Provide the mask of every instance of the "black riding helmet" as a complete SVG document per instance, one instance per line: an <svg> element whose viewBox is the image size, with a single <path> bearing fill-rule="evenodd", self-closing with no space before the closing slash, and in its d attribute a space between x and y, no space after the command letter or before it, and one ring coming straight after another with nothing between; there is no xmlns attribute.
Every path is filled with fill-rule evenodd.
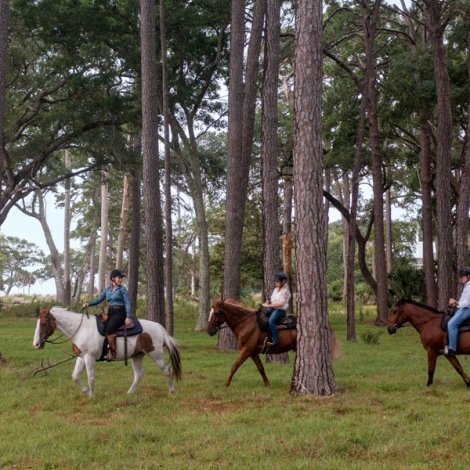
<svg viewBox="0 0 470 470"><path fill-rule="evenodd" d="M287 281L287 277L285 273L282 272L280 273L275 274L274 279L274 281L280 281L282 283L286 281Z"/></svg>
<svg viewBox="0 0 470 470"><path fill-rule="evenodd" d="M464 267L459 270L458 275L459 277L470 276L470 267Z"/></svg>
<svg viewBox="0 0 470 470"><path fill-rule="evenodd" d="M118 277L118 276L122 278L126 276L125 275L122 270L118 269L114 269L116 270L111 271L110 275L110 279L112 280L116 277Z"/></svg>

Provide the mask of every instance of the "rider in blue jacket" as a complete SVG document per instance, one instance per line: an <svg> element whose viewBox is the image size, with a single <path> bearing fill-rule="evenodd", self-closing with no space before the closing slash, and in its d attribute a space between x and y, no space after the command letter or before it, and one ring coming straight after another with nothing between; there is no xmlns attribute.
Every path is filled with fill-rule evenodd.
<svg viewBox="0 0 470 470"><path fill-rule="evenodd" d="M122 285L122 281L125 276L121 270L115 269L110 273L111 285L104 289L98 298L92 301L83 304L83 308L97 305L106 299L108 304L108 319L106 323L106 334L108 342L108 354L106 359L109 361L116 359L116 330L124 324L131 324L131 314L129 294L126 288Z"/></svg>

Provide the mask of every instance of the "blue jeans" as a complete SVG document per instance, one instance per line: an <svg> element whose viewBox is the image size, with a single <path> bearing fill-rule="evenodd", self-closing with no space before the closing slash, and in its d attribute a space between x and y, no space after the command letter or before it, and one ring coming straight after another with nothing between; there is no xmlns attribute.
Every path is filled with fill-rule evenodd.
<svg viewBox="0 0 470 470"><path fill-rule="evenodd" d="M286 316L286 310L269 308L267 312L270 312L269 321L269 327L271 332L272 338L274 343L277 344L279 343L277 323L279 323L280 320Z"/></svg>
<svg viewBox="0 0 470 470"><path fill-rule="evenodd" d="M448 347L454 351L458 350L457 349L458 332L460 324L470 317L470 307L466 308L458 309L448 323L448 340L449 342Z"/></svg>

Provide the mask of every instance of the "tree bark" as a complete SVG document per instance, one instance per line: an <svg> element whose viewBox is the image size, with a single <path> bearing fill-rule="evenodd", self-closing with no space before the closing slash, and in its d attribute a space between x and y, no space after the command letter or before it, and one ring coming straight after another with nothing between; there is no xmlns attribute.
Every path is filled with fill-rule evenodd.
<svg viewBox="0 0 470 470"><path fill-rule="evenodd" d="M147 309L146 318L165 325L163 258L162 214L160 196L160 183L158 145L157 82L156 59L155 6L155 0L141 0L141 59L142 81L142 119L143 187L145 222L146 262L147 284Z"/></svg>
<svg viewBox="0 0 470 470"><path fill-rule="evenodd" d="M124 247L126 235L126 231L127 221L129 210L129 185L128 174L126 173L123 180L123 187L122 202L120 218L119 226L115 267L118 269L122 269L123 265L123 259Z"/></svg>
<svg viewBox="0 0 470 470"><path fill-rule="evenodd" d="M129 273L128 286L128 290L130 299L131 311L132 315L136 316L137 309L138 287L138 279L140 260L140 243L141 221L141 170L136 168L132 171L131 188L132 220L131 225L130 246L128 272Z"/></svg>
<svg viewBox="0 0 470 470"><path fill-rule="evenodd" d="M63 255L64 263L64 274L63 272L64 280L64 299L63 301L65 305L70 305L71 301L71 273L70 250L70 241L71 219L71 181L69 177L65 182L64 205L64 257ZM71 157L70 152L67 148L65 151L65 171L70 173L71 165Z"/></svg>
<svg viewBox="0 0 470 470"><path fill-rule="evenodd" d="M328 307L326 283L326 267L325 218L323 202L323 156L322 131L322 0L299 0L296 12L294 118L294 192L296 212L297 305L298 331L297 351L291 387L291 392L324 396L332 396L336 391L330 349L330 339L328 325Z"/></svg>
<svg viewBox="0 0 470 470"><path fill-rule="evenodd" d="M5 153L4 144L4 128L5 118L6 96L6 77L7 65L8 35L9 12L10 6L10 0L0 0L0 187L3 187L4 163Z"/></svg>
<svg viewBox="0 0 470 470"><path fill-rule="evenodd" d="M164 181L165 195L165 259L166 277L165 281L166 291L166 320L167 330L171 336L174 334L173 280L173 241L172 218L171 176L170 134L169 133L169 97L168 74L165 11L165 4L164 0L160 0L159 4L160 8L160 36L162 60L162 86L163 108L164 145L165 163L165 177Z"/></svg>
<svg viewBox="0 0 470 470"><path fill-rule="evenodd" d="M438 265L438 309L443 310L447 307L448 300L452 293L453 268L452 263L453 246L452 237L452 195L450 181L452 149L452 112L449 73L448 75L446 52L444 44L444 34L445 26L441 22L443 4L437 0L424 0L424 9L426 26L429 33L437 93L437 112L438 116L437 135L436 166L437 235L439 248Z"/></svg>
<svg viewBox="0 0 470 470"><path fill-rule="evenodd" d="M99 292L102 292L106 286L107 278L107 258L108 236L108 172L104 170L102 171L101 194L101 236L99 258L99 270L98 280Z"/></svg>

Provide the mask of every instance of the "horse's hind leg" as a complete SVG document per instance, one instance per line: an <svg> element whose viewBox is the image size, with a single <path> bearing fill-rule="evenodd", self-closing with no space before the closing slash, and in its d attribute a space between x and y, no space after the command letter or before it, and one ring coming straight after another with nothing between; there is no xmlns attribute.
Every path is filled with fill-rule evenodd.
<svg viewBox="0 0 470 470"><path fill-rule="evenodd" d="M127 392L127 394L130 394L134 392L138 385L143 375L142 363L144 355L142 354L132 358L132 365L134 373L134 380L131 386Z"/></svg>
<svg viewBox="0 0 470 470"><path fill-rule="evenodd" d="M148 355L160 369L167 379L170 394L174 393L174 388L171 371L169 366L165 360L163 356L163 351L159 354L154 351Z"/></svg>
<svg viewBox="0 0 470 470"><path fill-rule="evenodd" d="M452 364L454 368L462 378L466 384L467 388L470 388L470 380L468 376L465 373L460 363L456 357L446 356L446 359Z"/></svg>
<svg viewBox="0 0 470 470"><path fill-rule="evenodd" d="M89 389L84 385L80 379L80 375L85 369L85 362L83 358L79 357L78 356L72 373L72 378L73 380L77 385L83 393L88 393Z"/></svg>
<svg viewBox="0 0 470 470"><path fill-rule="evenodd" d="M256 356L251 356L252 359L256 365L263 379L264 384L266 387L270 386L270 383L265 373L264 367L260 358L259 355L254 355Z"/></svg>

